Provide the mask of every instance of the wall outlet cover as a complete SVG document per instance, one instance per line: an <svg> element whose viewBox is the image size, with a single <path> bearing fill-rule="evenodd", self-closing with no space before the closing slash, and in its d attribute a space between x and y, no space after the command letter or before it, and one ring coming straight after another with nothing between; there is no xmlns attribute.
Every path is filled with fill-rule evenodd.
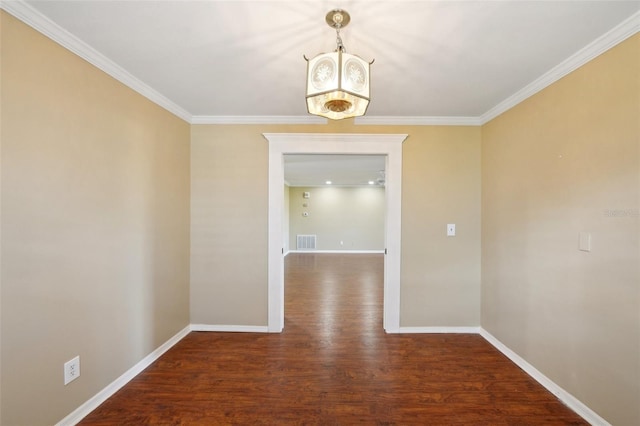
<svg viewBox="0 0 640 426"><path fill-rule="evenodd" d="M78 355L76 357L64 363L64 384L66 385L80 376L80 359Z"/></svg>

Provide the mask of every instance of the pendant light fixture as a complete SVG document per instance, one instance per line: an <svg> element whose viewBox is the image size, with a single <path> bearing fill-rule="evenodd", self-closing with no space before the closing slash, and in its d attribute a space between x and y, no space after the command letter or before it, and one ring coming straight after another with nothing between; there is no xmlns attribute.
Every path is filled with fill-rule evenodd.
<svg viewBox="0 0 640 426"><path fill-rule="evenodd" d="M340 35L340 30L350 22L350 16L346 11L339 9L333 9L326 16L326 21L328 25L336 30L336 42L337 46L334 52L320 54L311 59L305 58L307 62L307 73L306 100L309 113L335 120L365 115L370 99L370 66L373 62L368 62L355 55L347 54Z"/></svg>

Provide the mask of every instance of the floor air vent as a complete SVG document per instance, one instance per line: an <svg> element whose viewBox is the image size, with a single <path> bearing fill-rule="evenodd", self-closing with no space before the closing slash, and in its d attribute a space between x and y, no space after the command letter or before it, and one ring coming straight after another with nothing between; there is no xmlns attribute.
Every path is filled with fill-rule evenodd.
<svg viewBox="0 0 640 426"><path fill-rule="evenodd" d="M297 249L300 250L315 250L316 248L316 235L302 235L298 234L297 237Z"/></svg>

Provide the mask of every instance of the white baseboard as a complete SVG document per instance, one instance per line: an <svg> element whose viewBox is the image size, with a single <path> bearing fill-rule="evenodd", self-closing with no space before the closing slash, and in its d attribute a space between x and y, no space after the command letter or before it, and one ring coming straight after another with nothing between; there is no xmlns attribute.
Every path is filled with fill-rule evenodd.
<svg viewBox="0 0 640 426"><path fill-rule="evenodd" d="M502 353L518 366L575 412L592 425L597 426L612 426L608 422L568 392L563 389L526 361L521 357L506 346L485 329L480 328L480 335Z"/></svg>
<svg viewBox="0 0 640 426"><path fill-rule="evenodd" d="M268 326L254 326L232 325L219 325L197 324L191 324L191 331L221 332L232 332L255 333L269 333Z"/></svg>
<svg viewBox="0 0 640 426"><path fill-rule="evenodd" d="M75 425L124 386L137 375L159 358L163 354L186 336L191 330L191 326L187 326L176 334L155 350L148 355L106 387L56 424L56 426L71 426Z"/></svg>
<svg viewBox="0 0 640 426"><path fill-rule="evenodd" d="M449 333L454 334L480 334L480 327L399 327L398 333L405 333L409 334L412 333L435 334L445 334Z"/></svg>
<svg viewBox="0 0 640 426"><path fill-rule="evenodd" d="M287 253L306 253L327 254L384 254L384 250L291 250Z"/></svg>

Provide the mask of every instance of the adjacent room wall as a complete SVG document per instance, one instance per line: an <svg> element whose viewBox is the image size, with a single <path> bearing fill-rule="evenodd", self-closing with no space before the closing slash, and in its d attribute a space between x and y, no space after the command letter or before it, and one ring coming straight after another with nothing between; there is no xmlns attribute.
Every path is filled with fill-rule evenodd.
<svg viewBox="0 0 640 426"><path fill-rule="evenodd" d="M289 245L293 251L297 248L297 234L312 234L317 235L317 250L346 250L383 251L385 246L385 194L384 187L292 187L289 192L290 220ZM303 192L309 192L310 199L303 198ZM302 216L305 211L309 216Z"/></svg>
<svg viewBox="0 0 640 426"><path fill-rule="evenodd" d="M59 421L189 324L189 154L190 126L24 24L1 11L2 66L1 127L2 266L1 323L2 353L1 380L2 425L50 425ZM81 357L81 376L65 387L63 383L63 363L77 355Z"/></svg>
<svg viewBox="0 0 640 426"><path fill-rule="evenodd" d="M353 120L344 120L324 125L193 125L192 130L192 207L191 320L194 324L267 326L267 295L268 143L261 133L408 133L410 137L403 143L402 242L401 301L400 325L404 327L455 326L478 326L480 322L480 180L480 128L447 126L374 126L354 125ZM446 237L446 223L457 223L457 237Z"/></svg>
<svg viewBox="0 0 640 426"><path fill-rule="evenodd" d="M640 35L635 35L521 104L482 127L482 326L536 368L612 424L619 425L640 425L640 213ZM591 252L579 250L579 233L591 235Z"/></svg>

